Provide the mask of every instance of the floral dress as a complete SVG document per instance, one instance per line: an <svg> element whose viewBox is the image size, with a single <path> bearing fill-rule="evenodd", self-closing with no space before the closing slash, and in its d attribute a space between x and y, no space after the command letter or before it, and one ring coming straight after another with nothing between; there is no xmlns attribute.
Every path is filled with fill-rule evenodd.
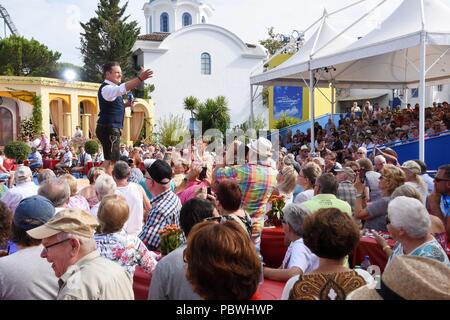
<svg viewBox="0 0 450 320"><path fill-rule="evenodd" d="M97 245L97 249L102 256L118 263L128 271L133 277L136 266L140 266L146 273L152 273L155 268L160 257L160 255L147 249L147 248L138 237L129 235L123 230L119 232L110 234L96 234L94 237Z"/></svg>

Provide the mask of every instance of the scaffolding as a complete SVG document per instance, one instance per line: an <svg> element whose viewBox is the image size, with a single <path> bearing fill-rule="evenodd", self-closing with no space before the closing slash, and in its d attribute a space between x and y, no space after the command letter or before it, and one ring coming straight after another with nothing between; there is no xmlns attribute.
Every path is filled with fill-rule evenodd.
<svg viewBox="0 0 450 320"><path fill-rule="evenodd" d="M9 14L5 8L1 5L0 6L0 18L3 19L4 23L4 36L6 39L7 35L7 27L12 35L19 35L19 33L12 20ZM0 34L0 38L2 38L1 36Z"/></svg>

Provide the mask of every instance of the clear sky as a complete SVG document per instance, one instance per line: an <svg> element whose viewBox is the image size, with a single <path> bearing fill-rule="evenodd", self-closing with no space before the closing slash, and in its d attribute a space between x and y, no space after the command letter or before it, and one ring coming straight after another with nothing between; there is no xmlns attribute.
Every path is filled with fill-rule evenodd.
<svg viewBox="0 0 450 320"><path fill-rule="evenodd" d="M216 9L210 23L222 26L237 34L244 41L250 43L256 43L260 40L266 38L268 27L273 26L278 33L290 34L294 30L304 30L321 16L325 7L330 12L356 2L356 0L225 0L202 0L211 5ZM1 0L0 2L8 11L20 34L28 38L32 37L45 44L51 49L62 53L61 61L82 65L82 61L79 49L81 28L78 21L86 22L94 16L98 1L94 0ZM343 29L382 0L368 0L363 3L339 13L330 19L330 23L339 30ZM378 24L387 15L398 6L401 0L387 0L388 4L373 14L367 22L349 31L353 36L361 36ZM144 15L142 10L145 0L130 0L127 12L134 20L138 21L141 27L141 33L145 33L145 24ZM0 26L0 36L4 36L3 26ZM450 0L442 1L450 5ZM408 19L408 17L399 17L399 19Z"/></svg>

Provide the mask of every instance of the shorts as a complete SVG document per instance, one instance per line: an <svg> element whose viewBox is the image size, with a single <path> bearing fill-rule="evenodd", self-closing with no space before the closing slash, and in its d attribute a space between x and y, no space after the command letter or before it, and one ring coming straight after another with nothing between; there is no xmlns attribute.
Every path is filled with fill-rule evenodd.
<svg viewBox="0 0 450 320"><path fill-rule="evenodd" d="M121 129L105 125L97 124L96 135L102 145L104 157L105 160L116 161L120 160L120 147Z"/></svg>

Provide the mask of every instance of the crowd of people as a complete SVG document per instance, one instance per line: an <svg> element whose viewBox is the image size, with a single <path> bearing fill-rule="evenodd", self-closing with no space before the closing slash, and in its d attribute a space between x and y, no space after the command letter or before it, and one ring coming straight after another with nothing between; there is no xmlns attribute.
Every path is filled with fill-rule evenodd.
<svg viewBox="0 0 450 320"><path fill-rule="evenodd" d="M346 160L356 156L360 147L369 150L388 144L399 144L406 141L419 138L419 104L412 107L408 104L406 109L392 109L388 107L381 108L378 104L372 105L368 100L362 107L358 106L356 101L347 116L341 115L338 123L334 123L331 117L323 128L317 121L314 127L316 154L324 155L326 149L336 152L338 157L338 161L342 163ZM426 109L425 132L426 136L431 136L443 133L450 129L450 108L447 102L437 104L433 103L432 107ZM311 130L307 128L307 132L295 131L288 129L287 134L280 138L280 145L298 157L302 157L302 148L308 148L303 150L310 150Z"/></svg>
<svg viewBox="0 0 450 320"><path fill-rule="evenodd" d="M180 148L151 145L136 147L120 146L120 160L114 163L111 175L102 167L96 165L89 170L85 187L80 187L87 163L95 161L96 155L87 155L82 144L78 146L77 164L64 171L31 167L33 163L18 166L13 173L5 172L13 176L0 199L0 299L133 299L133 277L137 267L152 275L148 298L160 300L235 299L260 299L258 288L264 278L286 283L280 299L303 300L382 299L450 299L450 263L446 252L450 230L450 165L441 166L434 178L428 175L425 163L415 160L399 163L394 149L374 150L373 160L367 157L367 148L354 142L356 152L340 152L327 145L321 137L332 140L334 145L343 138L339 132L352 124L346 131L350 137L364 131L369 124L373 137L390 128L396 137L404 134L394 129L415 120L416 110L404 110L394 115L376 108L363 112L362 121L344 118L336 131L332 124L323 130L318 128L318 146L314 154L306 144L274 152L272 143L263 136L244 144L236 140L224 150L211 151L207 141L192 141ZM287 250L280 268L266 267L261 250L261 237L276 195L284 200L281 219ZM387 267L380 280L365 271L350 264L349 257L358 245L362 233L372 235L386 255ZM166 255L161 254L161 229L181 228L180 246ZM433 110L434 115L447 126L448 104ZM50 142L48 148L33 147L44 156L52 154ZM392 248L386 240L386 234L397 243ZM57 146L72 153L70 144L62 145ZM408 274L408 286L400 282Z"/></svg>

